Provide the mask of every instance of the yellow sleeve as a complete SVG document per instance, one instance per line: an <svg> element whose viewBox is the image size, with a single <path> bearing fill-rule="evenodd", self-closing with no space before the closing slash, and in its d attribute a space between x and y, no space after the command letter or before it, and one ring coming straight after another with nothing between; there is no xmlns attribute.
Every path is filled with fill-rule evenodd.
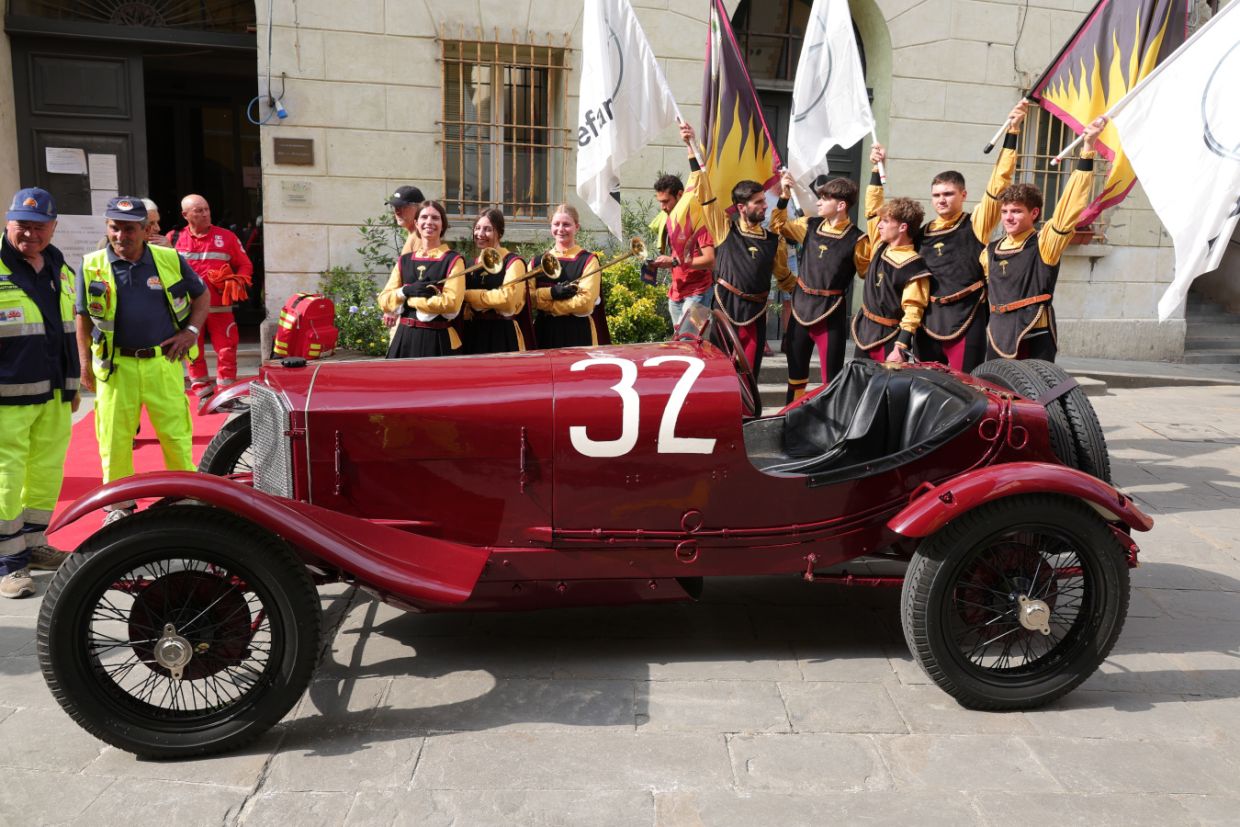
<svg viewBox="0 0 1240 827"><path fill-rule="evenodd" d="M1040 230L1038 240L1039 250L1042 260L1049 265L1057 264L1065 251L1075 233L1077 221L1089 202L1092 192L1093 169L1077 169L1073 171L1050 219Z"/></svg>
<svg viewBox="0 0 1240 827"><path fill-rule="evenodd" d="M879 242L878 233L878 212L884 203L884 192L882 186L872 184L867 186L864 207L868 240L871 248L876 247Z"/></svg>
<svg viewBox="0 0 1240 827"><path fill-rule="evenodd" d="M479 310L492 309L506 315L514 315L522 309L524 302L523 280L526 274L525 262L517 256L506 270L504 283L501 287L489 290L466 290L465 301L472 307Z"/></svg>
<svg viewBox="0 0 1240 827"><path fill-rule="evenodd" d="M904 313L899 328L910 333L915 333L921 324L925 309L929 302L930 279L929 272L924 272L907 283L902 293L901 304Z"/></svg>
<svg viewBox="0 0 1240 827"><path fill-rule="evenodd" d="M716 246L720 245L726 237L730 230L730 222L724 208L718 201L711 188L709 178L701 169L690 174L690 181L698 203L702 211L704 221Z"/></svg>
<svg viewBox="0 0 1240 827"><path fill-rule="evenodd" d="M786 208L775 207L772 211L769 222L769 229L773 232L794 243L803 243L808 230L808 220L805 216L789 221Z"/></svg>
<svg viewBox="0 0 1240 827"><path fill-rule="evenodd" d="M780 289L786 292L792 292L796 284L796 277L788 267L788 250L784 238L779 238L773 268L773 275Z"/></svg>
<svg viewBox="0 0 1240 827"><path fill-rule="evenodd" d="M447 277L441 286L439 295L423 298L412 298L408 300L410 305L416 310L429 314L453 315L459 313L463 303L464 295L464 259L458 255L455 260Z"/></svg>
<svg viewBox="0 0 1240 827"><path fill-rule="evenodd" d="M979 253L979 260L983 272L984 280L988 281L989 271L989 251L987 247Z"/></svg>
<svg viewBox="0 0 1240 827"><path fill-rule="evenodd" d="M388 281L378 296L378 303L381 310L391 313L398 313L406 301L402 291L402 280L398 263L394 267Z"/></svg>
<svg viewBox="0 0 1240 827"><path fill-rule="evenodd" d="M414 232L408 232L401 250L401 255L412 252L419 240L419 236Z"/></svg>
<svg viewBox="0 0 1240 827"><path fill-rule="evenodd" d="M581 277L577 280L578 292L573 297L561 300L551 300L550 295L550 288L545 288L548 307L544 308L540 304L538 309L545 309L557 316L572 315L586 315L590 313L600 295L601 285L600 265L597 258L591 254ZM540 294L544 291L539 289Z"/></svg>
<svg viewBox="0 0 1240 827"><path fill-rule="evenodd" d="M872 258L873 246L868 235L862 235L855 244L854 251L854 264L859 278L864 278Z"/></svg>
<svg viewBox="0 0 1240 827"><path fill-rule="evenodd" d="M994 167L981 201L971 216L972 229L977 240L984 244L988 243L993 232L1001 217L1001 205L998 199L1001 192L1012 183L1017 160L1017 150L1004 147L1001 151Z"/></svg>

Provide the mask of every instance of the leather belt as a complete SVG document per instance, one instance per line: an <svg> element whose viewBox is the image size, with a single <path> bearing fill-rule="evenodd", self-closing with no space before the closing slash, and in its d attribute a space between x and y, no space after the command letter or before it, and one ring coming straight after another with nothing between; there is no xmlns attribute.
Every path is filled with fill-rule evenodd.
<svg viewBox="0 0 1240 827"><path fill-rule="evenodd" d="M1044 302L1049 301L1053 298L1052 294L1040 294L1035 296L1029 297L1001 305L990 304L990 308L992 312L1001 313L1006 313L1021 309L1028 306Z"/></svg>
<svg viewBox="0 0 1240 827"><path fill-rule="evenodd" d="M984 285L984 281L978 280L961 290L946 296L932 296L930 302L940 304L950 304L960 300L982 288Z"/></svg>
<svg viewBox="0 0 1240 827"><path fill-rule="evenodd" d="M451 326L451 322L447 320L425 322L414 318L399 318L399 324L410 327L424 329L431 329L440 330L447 329Z"/></svg>
<svg viewBox="0 0 1240 827"><path fill-rule="evenodd" d="M900 320L891 318L883 317L873 313L867 309L863 304L861 310L866 318L876 323L889 327L900 325Z"/></svg>
<svg viewBox="0 0 1240 827"><path fill-rule="evenodd" d="M720 279L716 282L727 290L740 298L747 301L760 304L765 304L768 297L768 292L752 293L746 293L725 280Z"/></svg>
<svg viewBox="0 0 1240 827"><path fill-rule="evenodd" d="M845 291L833 289L822 290L809 287L799 276L796 281L799 288L808 295L823 297L830 297L843 295Z"/></svg>
<svg viewBox="0 0 1240 827"><path fill-rule="evenodd" d="M162 355L162 349L158 346L142 348L135 349L122 347L117 348L117 353L122 356L142 359L151 358L156 358Z"/></svg>

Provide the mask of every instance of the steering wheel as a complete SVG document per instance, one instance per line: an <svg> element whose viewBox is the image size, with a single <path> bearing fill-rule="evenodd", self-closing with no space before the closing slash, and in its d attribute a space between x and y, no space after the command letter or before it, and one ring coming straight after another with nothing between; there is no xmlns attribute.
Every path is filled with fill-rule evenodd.
<svg viewBox="0 0 1240 827"><path fill-rule="evenodd" d="M761 415L761 400L757 380L732 322L720 308L713 308L712 313L714 330L720 335L711 337L713 343L720 347L732 362L739 379L743 412L747 418L755 418Z"/></svg>

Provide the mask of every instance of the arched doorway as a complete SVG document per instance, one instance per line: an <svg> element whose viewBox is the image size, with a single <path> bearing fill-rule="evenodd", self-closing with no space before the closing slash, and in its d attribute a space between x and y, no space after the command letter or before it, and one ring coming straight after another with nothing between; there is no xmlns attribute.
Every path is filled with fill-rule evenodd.
<svg viewBox="0 0 1240 827"><path fill-rule="evenodd" d="M741 0L732 18L733 27L763 108L763 113L782 158L787 156L787 138L796 70L812 7L812 0ZM847 149L835 148L827 156L832 176L846 177L860 182L862 144ZM866 69L866 57L862 40L854 27L863 68Z"/></svg>

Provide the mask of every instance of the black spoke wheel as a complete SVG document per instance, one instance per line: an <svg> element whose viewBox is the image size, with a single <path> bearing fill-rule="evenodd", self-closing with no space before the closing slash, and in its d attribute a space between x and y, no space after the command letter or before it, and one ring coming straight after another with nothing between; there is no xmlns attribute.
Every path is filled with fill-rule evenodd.
<svg viewBox="0 0 1240 827"><path fill-rule="evenodd" d="M746 417L755 418L761 415L761 398L758 382L731 320L718 307L712 310L713 323L712 327L716 335L712 336L712 341L728 356L737 372L740 384L742 407Z"/></svg>
<svg viewBox="0 0 1240 827"><path fill-rule="evenodd" d="M42 605L38 623L38 654L44 676L56 700L80 726L109 744L147 758L182 758L234 749L261 735L290 711L310 681L319 653L320 625L318 595L304 567L283 543L235 517L205 506L178 506L139 513L108 526L87 540L58 570Z"/></svg>
<svg viewBox="0 0 1240 827"><path fill-rule="evenodd" d="M207 447L199 464L199 471L218 476L227 476L233 474L252 474L254 461L251 432L251 413L247 411L229 419L215 435Z"/></svg>
<svg viewBox="0 0 1240 827"><path fill-rule="evenodd" d="M1122 628L1129 599L1129 577L1124 551L1109 526L1092 508L1076 500L1052 495L1026 495L999 500L980 507L955 520L922 543L908 568L901 599L903 627L910 650L930 678L963 706L975 709L1026 709L1043 705L1069 692L1092 674L1111 650Z"/></svg>

